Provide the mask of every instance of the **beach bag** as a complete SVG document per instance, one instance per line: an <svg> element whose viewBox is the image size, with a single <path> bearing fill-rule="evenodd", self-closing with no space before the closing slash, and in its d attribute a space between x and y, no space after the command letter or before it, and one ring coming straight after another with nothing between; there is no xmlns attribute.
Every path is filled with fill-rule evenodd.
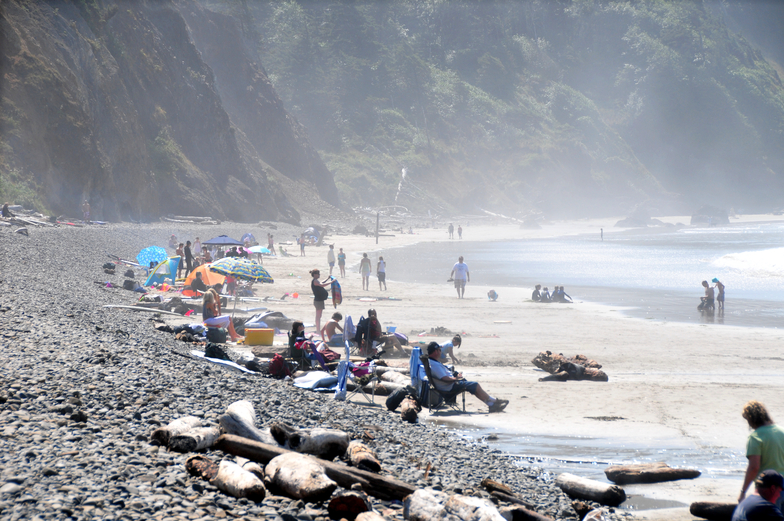
<svg viewBox="0 0 784 521"><path fill-rule="evenodd" d="M271 360L269 364L269 373L272 377L276 378L281 379L287 376L291 376L291 372L286 364L284 359L281 355L276 353Z"/></svg>
<svg viewBox="0 0 784 521"><path fill-rule="evenodd" d="M135 276L135 274L133 270L132 269L128 269L124 274L125 277L128 278L134 278Z"/></svg>
<svg viewBox="0 0 784 521"><path fill-rule="evenodd" d="M208 328L206 335L208 342L217 343L225 343L227 338L227 333L226 329L220 328L214 328L210 327L212 328ZM209 356L208 354L204 356Z"/></svg>
<svg viewBox="0 0 784 521"><path fill-rule="evenodd" d="M391 394L387 397L385 404L389 411L393 411L397 409L405 398L410 394L406 388L401 388L396 390Z"/></svg>
<svg viewBox="0 0 784 521"><path fill-rule="evenodd" d="M123 283L123 289L131 291L134 291L136 286L136 281L131 279L125 279Z"/></svg>
<svg viewBox="0 0 784 521"><path fill-rule="evenodd" d="M232 361L226 351L220 346L213 343L208 343L205 349L205 357L225 360Z"/></svg>

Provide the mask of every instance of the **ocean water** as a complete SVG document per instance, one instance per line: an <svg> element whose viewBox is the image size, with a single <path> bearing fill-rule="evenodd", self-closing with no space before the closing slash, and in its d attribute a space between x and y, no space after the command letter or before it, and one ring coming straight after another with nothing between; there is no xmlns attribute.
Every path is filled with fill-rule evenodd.
<svg viewBox="0 0 784 521"><path fill-rule="evenodd" d="M503 287L531 288L538 283L551 288L561 284L575 301L589 301L627 308L625 312L633 316L660 320L711 323L745 326L784 327L784 222L698 228L694 227L641 229L614 233L608 230L602 242L597 234L489 243L458 240L441 243L424 243L404 248L384 251L389 279L420 283L445 283L458 256L463 255L471 273L471 284L467 285L466 296L472 296L471 285L492 286L503 299ZM700 281L716 277L726 286L725 312L701 313L695 309L704 291ZM471 237L471 228L465 228L464 237Z"/></svg>

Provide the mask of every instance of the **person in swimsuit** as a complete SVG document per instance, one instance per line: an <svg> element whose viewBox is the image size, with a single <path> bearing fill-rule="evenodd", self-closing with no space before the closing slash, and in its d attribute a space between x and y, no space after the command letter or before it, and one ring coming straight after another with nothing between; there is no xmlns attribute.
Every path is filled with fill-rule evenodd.
<svg viewBox="0 0 784 521"><path fill-rule="evenodd" d="M311 287L314 297L314 304L316 311L315 322L317 331L321 330L320 322L323 310L325 309L325 302L329 296L329 291L324 287L331 286L332 277L331 276L323 282L319 281L320 273L318 269L309 271L312 278Z"/></svg>
<svg viewBox="0 0 784 521"><path fill-rule="evenodd" d="M216 290L211 288L203 295L203 322L207 327L222 328L226 328L232 341L235 342L244 339L236 333L231 316L227 315L221 315L220 298Z"/></svg>
<svg viewBox="0 0 784 521"><path fill-rule="evenodd" d="M381 290L383 285L383 290L387 290L385 279L386 271L385 273L386 263L381 255L378 260L377 267L377 274L379 285L379 290Z"/></svg>
<svg viewBox="0 0 784 521"><path fill-rule="evenodd" d="M340 248L337 257L341 277L346 277L345 269L346 261L346 254L344 253L342 248Z"/></svg>
<svg viewBox="0 0 784 521"><path fill-rule="evenodd" d="M698 305L698 310L703 311L703 310L712 309L714 306L714 289L709 285L707 281L702 281L702 285L705 289L705 296L701 298L701 302L699 306Z"/></svg>

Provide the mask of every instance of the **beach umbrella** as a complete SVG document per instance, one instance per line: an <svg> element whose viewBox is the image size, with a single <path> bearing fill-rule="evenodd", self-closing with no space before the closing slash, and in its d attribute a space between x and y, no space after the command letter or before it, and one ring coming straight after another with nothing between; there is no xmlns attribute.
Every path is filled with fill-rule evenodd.
<svg viewBox="0 0 784 521"><path fill-rule="evenodd" d="M157 265L168 258L168 254L164 248L157 246L151 246L141 250L136 257L137 262L144 267L149 267L150 263L153 262Z"/></svg>
<svg viewBox="0 0 784 521"><path fill-rule="evenodd" d="M271 253L269 249L260 245L256 245L249 248L248 249L251 253L262 254L269 254Z"/></svg>
<svg viewBox="0 0 784 521"><path fill-rule="evenodd" d="M206 241L202 242L202 245L219 246L243 246L243 242L236 240L225 235L221 235Z"/></svg>
<svg viewBox="0 0 784 521"><path fill-rule="evenodd" d="M255 282L270 283L274 283L274 281L268 272L261 266L243 258L231 257L227 257L212 263L209 268L211 271L238 279Z"/></svg>
<svg viewBox="0 0 784 521"><path fill-rule="evenodd" d="M243 245L246 240L250 242L251 243L255 243L256 241L255 236L251 233L246 233L241 237L241 241L243 241Z"/></svg>
<svg viewBox="0 0 784 521"><path fill-rule="evenodd" d="M191 285L192 281L195 280L197 273L201 273L203 282L208 286L213 286L216 284L223 284L225 281L225 276L209 270L210 264L202 264L191 271L184 283L186 287ZM187 289L183 291L183 295L191 297L194 296L198 296L198 293Z"/></svg>

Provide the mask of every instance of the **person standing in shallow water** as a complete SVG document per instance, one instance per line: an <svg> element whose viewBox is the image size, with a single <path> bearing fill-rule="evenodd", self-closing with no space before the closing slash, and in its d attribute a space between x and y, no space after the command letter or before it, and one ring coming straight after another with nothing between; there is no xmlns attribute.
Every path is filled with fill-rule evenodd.
<svg viewBox="0 0 784 521"><path fill-rule="evenodd" d="M450 239L453 239L454 237L454 227L452 223L450 223L448 227L448 234Z"/></svg>
<svg viewBox="0 0 784 521"><path fill-rule="evenodd" d="M715 285L714 288L718 290L718 293L716 297L716 301L718 305L718 309L723 311L724 309L725 291L725 287L717 278L713 278L712 281Z"/></svg>

